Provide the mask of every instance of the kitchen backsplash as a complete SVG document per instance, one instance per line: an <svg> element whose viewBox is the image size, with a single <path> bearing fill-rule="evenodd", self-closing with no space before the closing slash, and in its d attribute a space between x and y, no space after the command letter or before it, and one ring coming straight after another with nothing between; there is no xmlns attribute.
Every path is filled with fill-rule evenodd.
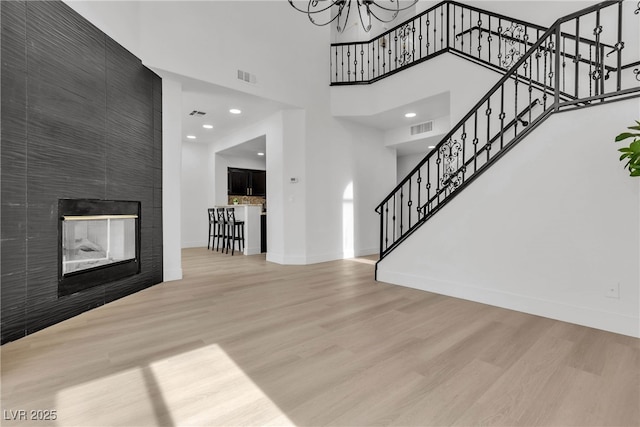
<svg viewBox="0 0 640 427"><path fill-rule="evenodd" d="M264 205L266 203L266 199L265 197L253 196L228 196L228 205L232 205L234 201L234 199L237 199L239 204L260 204Z"/></svg>

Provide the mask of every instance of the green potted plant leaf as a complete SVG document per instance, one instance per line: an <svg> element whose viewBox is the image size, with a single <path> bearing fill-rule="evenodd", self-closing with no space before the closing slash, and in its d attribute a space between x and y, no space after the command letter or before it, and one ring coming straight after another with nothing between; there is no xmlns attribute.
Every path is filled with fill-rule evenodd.
<svg viewBox="0 0 640 427"><path fill-rule="evenodd" d="M640 132L623 132L616 137L614 141L619 142L631 138L633 139L629 146L620 148L619 150L622 154L620 157L620 162L627 158L627 162L625 166L629 171L631 176L640 176ZM640 121L636 121L636 126L627 127L629 130L640 131Z"/></svg>

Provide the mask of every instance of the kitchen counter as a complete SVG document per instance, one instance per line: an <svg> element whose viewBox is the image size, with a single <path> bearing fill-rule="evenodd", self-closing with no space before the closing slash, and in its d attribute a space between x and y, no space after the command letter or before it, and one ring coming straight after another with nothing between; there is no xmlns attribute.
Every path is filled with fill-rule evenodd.
<svg viewBox="0 0 640 427"><path fill-rule="evenodd" d="M245 240L244 255L253 255L261 253L260 217L262 212L262 204L238 204L236 205L219 205L215 208L235 208L235 217L237 221L244 221L244 232ZM236 250L239 248L238 243L236 243Z"/></svg>

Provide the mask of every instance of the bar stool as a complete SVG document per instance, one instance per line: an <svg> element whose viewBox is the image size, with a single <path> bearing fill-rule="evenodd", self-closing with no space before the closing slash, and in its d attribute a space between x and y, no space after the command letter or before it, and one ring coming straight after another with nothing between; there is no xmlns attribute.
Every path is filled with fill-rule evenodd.
<svg viewBox="0 0 640 427"><path fill-rule="evenodd" d="M239 242L238 246L240 251L243 251L245 242L244 237L244 221L237 221L235 218L235 208L226 208L227 218L227 249L226 253L228 253L229 245L230 243L232 250L232 256L234 253L235 245L235 241Z"/></svg>
<svg viewBox="0 0 640 427"><path fill-rule="evenodd" d="M215 231L218 223L216 215L215 208L208 208L208 220L209 220L207 249L212 249L215 244L215 240L216 236Z"/></svg>
<svg viewBox="0 0 640 427"><path fill-rule="evenodd" d="M216 221L216 228L214 232L214 246L216 237L217 241L216 251L220 250L220 243L222 240L222 252L224 252L227 242L227 223L224 208L217 208L216 211L217 220Z"/></svg>

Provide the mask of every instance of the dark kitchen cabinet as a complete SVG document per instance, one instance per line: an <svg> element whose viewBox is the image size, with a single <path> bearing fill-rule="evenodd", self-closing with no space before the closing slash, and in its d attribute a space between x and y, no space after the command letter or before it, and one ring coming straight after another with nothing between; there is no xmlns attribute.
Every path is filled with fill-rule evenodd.
<svg viewBox="0 0 640 427"><path fill-rule="evenodd" d="M251 175L251 195L256 196L266 196L266 171L253 171Z"/></svg>
<svg viewBox="0 0 640 427"><path fill-rule="evenodd" d="M242 169L228 168L228 195L235 196L243 196L248 195L248 187L249 187L247 170Z"/></svg>
<svg viewBox="0 0 640 427"><path fill-rule="evenodd" d="M266 171L236 168L228 168L228 196L266 196Z"/></svg>

